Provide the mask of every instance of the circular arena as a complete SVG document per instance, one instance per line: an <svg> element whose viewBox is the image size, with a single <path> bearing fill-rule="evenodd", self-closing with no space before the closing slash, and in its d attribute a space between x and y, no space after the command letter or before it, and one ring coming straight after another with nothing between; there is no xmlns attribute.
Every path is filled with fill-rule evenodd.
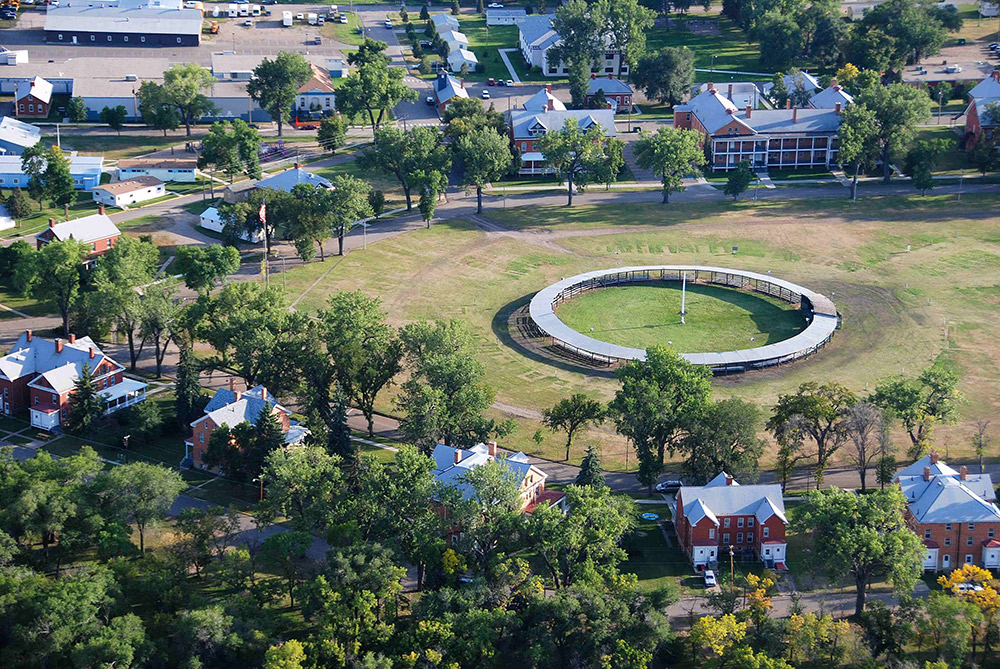
<svg viewBox="0 0 1000 669"><path fill-rule="evenodd" d="M716 374L737 373L774 366L804 358L822 348L832 337L839 324L839 315L833 302L825 296L793 283L764 274L718 267L690 265L659 265L608 269L589 272L566 278L541 290L531 299L528 310L531 323L539 335L551 339L552 344L578 358L582 358L603 366L614 366L630 360L645 360L646 350L605 342L583 334L565 324L554 312L560 303L586 292L608 287L634 283L680 282L686 277L688 283L719 286L763 294L796 305L808 321L808 325L795 336L768 345L740 350L681 354L692 364L707 366Z"/></svg>

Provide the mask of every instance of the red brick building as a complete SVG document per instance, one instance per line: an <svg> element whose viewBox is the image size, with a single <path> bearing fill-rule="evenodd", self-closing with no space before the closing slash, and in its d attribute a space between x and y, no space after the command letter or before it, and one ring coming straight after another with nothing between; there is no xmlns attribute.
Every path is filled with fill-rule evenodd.
<svg viewBox="0 0 1000 669"><path fill-rule="evenodd" d="M46 118L49 114L53 89L52 83L37 76L30 80L21 82L15 90L15 117L20 118Z"/></svg>
<svg viewBox="0 0 1000 669"><path fill-rule="evenodd" d="M62 223L56 223L55 219L49 219L49 227L36 236L36 245L38 249L50 242L71 239L90 245L90 250L85 259L85 265L91 266L97 258L112 249L122 233L105 213L104 205L100 205L98 214L94 214Z"/></svg>
<svg viewBox="0 0 1000 669"><path fill-rule="evenodd" d="M781 488L778 484L742 486L724 471L703 487L683 486L676 497L675 530L680 546L697 569L714 568L720 559L729 556L730 549L742 559L759 559L769 567L781 570L786 568L786 519Z"/></svg>
<svg viewBox="0 0 1000 669"><path fill-rule="evenodd" d="M32 426L49 431L57 429L67 417L70 397L85 366L89 368L98 393L104 398L107 413L144 401L146 384L123 376L124 367L103 353L89 337L78 338L71 333L68 338L45 339L36 336L29 330L22 334L9 353L0 359L0 410L9 416L28 409Z"/></svg>
<svg viewBox="0 0 1000 669"><path fill-rule="evenodd" d="M957 471L939 459L933 452L901 471L895 478L908 502L906 516L907 524L922 540L926 549L923 564L925 571L948 571L964 564L973 564L990 569L1000 569L1000 510L995 503L996 497L990 474L969 474L965 465Z"/></svg>
<svg viewBox="0 0 1000 669"><path fill-rule="evenodd" d="M616 113L627 113L632 104L633 92L631 86L621 79L616 79L611 73L605 78L597 78L597 74L592 74L585 100L585 106L589 108L594 99L603 91L603 98L600 102L610 104L612 110Z"/></svg>
<svg viewBox="0 0 1000 669"><path fill-rule="evenodd" d="M204 458L212 432L223 425L234 427L244 422L255 425L260 415L266 411L274 414L285 436L285 443L290 445L301 442L310 432L291 419L291 412L277 402L263 385L243 391L236 391L235 382L231 378L229 389L218 389L205 408L205 415L191 423L192 433L191 437L185 441L185 464L201 469L205 469Z"/></svg>
<svg viewBox="0 0 1000 669"><path fill-rule="evenodd" d="M994 118L993 114L987 113L987 109L1000 109L1000 70L994 70L990 75L969 91L970 103L965 113L966 119L965 134L963 138L963 144L966 150L971 150L981 140L989 142L994 146L1000 145L1000 117Z"/></svg>

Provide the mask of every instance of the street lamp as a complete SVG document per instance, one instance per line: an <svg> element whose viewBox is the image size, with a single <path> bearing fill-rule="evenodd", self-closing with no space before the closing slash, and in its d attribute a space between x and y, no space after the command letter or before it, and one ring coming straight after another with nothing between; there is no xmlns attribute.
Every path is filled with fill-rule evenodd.
<svg viewBox="0 0 1000 669"><path fill-rule="evenodd" d="M254 482L258 482L260 487L259 488L259 501L263 501L263 479L261 475L260 477L256 477L251 480Z"/></svg>

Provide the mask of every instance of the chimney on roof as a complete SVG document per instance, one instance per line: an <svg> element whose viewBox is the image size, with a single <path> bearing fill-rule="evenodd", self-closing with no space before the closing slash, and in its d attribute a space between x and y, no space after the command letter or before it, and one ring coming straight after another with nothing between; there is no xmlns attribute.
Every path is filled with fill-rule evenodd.
<svg viewBox="0 0 1000 669"><path fill-rule="evenodd" d="M835 115L840 115L841 113L841 102L837 102L834 109Z"/></svg>
<svg viewBox="0 0 1000 669"><path fill-rule="evenodd" d="M462 449L456 448L454 452L454 464L456 465L460 463L462 459L462 453L463 455Z"/></svg>
<svg viewBox="0 0 1000 669"><path fill-rule="evenodd" d="M547 93L551 94L552 92L552 85L550 84L546 84L545 89Z"/></svg>
<svg viewBox="0 0 1000 669"><path fill-rule="evenodd" d="M926 465L923 469L923 477L924 481L930 481L931 476L930 473L930 467Z"/></svg>
<svg viewBox="0 0 1000 669"><path fill-rule="evenodd" d="M834 90L838 92L842 90L842 86L838 85L834 85L833 88Z"/></svg>
<svg viewBox="0 0 1000 669"><path fill-rule="evenodd" d="M56 353L58 354L62 352L63 348L63 340L60 338L56 338L55 341L55 345Z"/></svg>
<svg viewBox="0 0 1000 669"><path fill-rule="evenodd" d="M229 389L231 392L235 392L235 379L234 377L230 377L229 382Z"/></svg>
<svg viewBox="0 0 1000 669"><path fill-rule="evenodd" d="M89 349L89 357L90 359L94 359L96 355L96 353L95 349L92 345Z"/></svg>
<svg viewBox="0 0 1000 669"><path fill-rule="evenodd" d="M789 99L787 100L786 101L786 109L790 109L791 107L791 100Z"/></svg>
<svg viewBox="0 0 1000 669"><path fill-rule="evenodd" d="M834 87L839 89L839 87L837 79L835 77L830 80L829 85L830 86Z"/></svg>
<svg viewBox="0 0 1000 669"><path fill-rule="evenodd" d="M731 82L728 86L728 97L731 101L733 98L733 85Z"/></svg>
<svg viewBox="0 0 1000 669"><path fill-rule="evenodd" d="M235 391L235 397L234 402L237 402L241 400L242 396L242 391Z"/></svg>
<svg viewBox="0 0 1000 669"><path fill-rule="evenodd" d="M48 218L49 228L53 228L55 226L56 222L54 218Z"/></svg>
<svg viewBox="0 0 1000 669"><path fill-rule="evenodd" d="M931 452L929 455L929 463L932 465L936 464L939 460L939 456L937 452Z"/></svg>
<svg viewBox="0 0 1000 669"><path fill-rule="evenodd" d="M613 73L609 73L608 75L608 79L614 79L614 75Z"/></svg>
<svg viewBox="0 0 1000 669"><path fill-rule="evenodd" d="M748 104L746 106L746 119L750 119L752 115L752 105Z"/></svg>
<svg viewBox="0 0 1000 669"><path fill-rule="evenodd" d="M28 329L24 332L26 333L26 339L27 343L32 341L33 334L32 330Z"/></svg>
<svg viewBox="0 0 1000 669"><path fill-rule="evenodd" d="M299 162L295 162L294 165L294 169L298 170L299 168L300 170L300 164Z"/></svg>
<svg viewBox="0 0 1000 669"><path fill-rule="evenodd" d="M733 477L727 473L726 478L726 485L729 486L733 485Z"/></svg>
<svg viewBox="0 0 1000 669"><path fill-rule="evenodd" d="M716 90L713 83L709 82L707 86L707 89L710 93L715 94Z"/></svg>
<svg viewBox="0 0 1000 669"><path fill-rule="evenodd" d="M497 441L491 441L487 443L488 449L488 454L492 457L496 457L497 451Z"/></svg>
<svg viewBox="0 0 1000 669"><path fill-rule="evenodd" d="M596 78L596 73L593 73L592 71L591 78L593 80L597 79Z"/></svg>
<svg viewBox="0 0 1000 669"><path fill-rule="evenodd" d="M792 122L794 125L797 121L797 107L793 107L792 110Z"/></svg>
<svg viewBox="0 0 1000 669"><path fill-rule="evenodd" d="M74 333L70 333L69 336L69 342L70 344L74 344L76 340L76 336Z"/></svg>
<svg viewBox="0 0 1000 669"><path fill-rule="evenodd" d="M105 215L105 208L104 204L100 204L98 210L99 215Z"/></svg>
<svg viewBox="0 0 1000 669"><path fill-rule="evenodd" d="M994 81L1000 81L1000 70L994 70L991 74L992 77Z"/></svg>
<svg viewBox="0 0 1000 669"><path fill-rule="evenodd" d="M967 466L963 465L962 465L960 469L960 480L962 481L966 481L968 472L967 470Z"/></svg>

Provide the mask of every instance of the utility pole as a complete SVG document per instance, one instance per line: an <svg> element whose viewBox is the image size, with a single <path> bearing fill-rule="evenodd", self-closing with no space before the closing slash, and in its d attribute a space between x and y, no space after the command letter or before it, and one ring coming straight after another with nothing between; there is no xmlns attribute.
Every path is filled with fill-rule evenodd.
<svg viewBox="0 0 1000 669"><path fill-rule="evenodd" d="M680 314L681 316L681 323L685 325L686 305L686 272L682 272L682 302Z"/></svg>

